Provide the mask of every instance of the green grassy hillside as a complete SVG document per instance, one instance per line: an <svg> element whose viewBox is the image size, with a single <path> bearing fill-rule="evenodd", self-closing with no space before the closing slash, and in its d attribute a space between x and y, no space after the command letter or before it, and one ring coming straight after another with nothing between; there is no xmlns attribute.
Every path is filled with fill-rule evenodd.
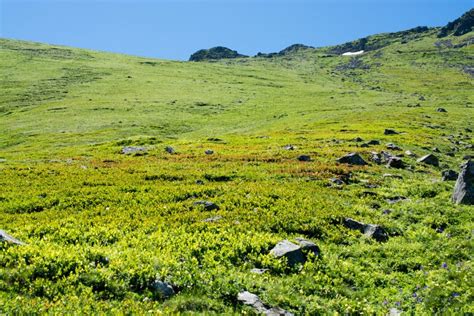
<svg viewBox="0 0 474 316"><path fill-rule="evenodd" d="M393 308L411 313L473 313L473 206L452 204L453 181L441 181L441 170L456 169L467 155L473 155L474 105L474 56L473 33L437 38L438 28L414 36L399 38L384 33L371 38L370 44L385 44L358 57L336 56L337 47L298 50L282 56L227 59L211 62L174 62L4 39L0 39L0 228L27 244L0 243L0 313L180 313L229 314L254 313L236 298L241 291L256 293L268 306L277 306L295 314L353 313L384 314ZM307 254L307 262L292 267L286 258L275 258L269 252L280 240L303 237L317 244L321 255ZM344 218L381 225L389 238L381 243L345 226ZM370 161L371 152L384 150L402 156L406 168L396 169ZM336 159L350 152L357 152L370 164L361 167L338 163ZM426 165L403 153L408 149L419 157L432 152L440 159L440 166ZM167 298L156 290L156 279L169 283L176 294ZM219 208L207 210L196 201L213 201ZM124 146L140 147L141 151L122 155ZM254 268L268 269L263 275L250 272ZM393 129L401 133L385 136L384 129ZM400 147L400 151L385 148L388 142ZM298 161L299 155L309 155L312 161ZM380 145L361 145L371 140L380 140ZM166 153L165 146L173 146L175 154ZM285 150L290 143L295 149Z"/></svg>

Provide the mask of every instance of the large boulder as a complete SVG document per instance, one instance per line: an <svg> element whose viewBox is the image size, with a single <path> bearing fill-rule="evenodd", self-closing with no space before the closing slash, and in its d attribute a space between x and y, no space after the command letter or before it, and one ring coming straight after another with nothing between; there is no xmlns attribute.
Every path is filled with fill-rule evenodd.
<svg viewBox="0 0 474 316"><path fill-rule="evenodd" d="M190 56L189 61L196 61L217 60L222 59L239 58L248 57L248 56L240 54L236 51L222 46L219 46L208 49L202 49L194 53Z"/></svg>
<svg viewBox="0 0 474 316"><path fill-rule="evenodd" d="M350 153L338 159L337 158L337 162L342 163L344 163L352 165L367 165L367 163L359 154L355 153Z"/></svg>
<svg viewBox="0 0 474 316"><path fill-rule="evenodd" d="M297 264L305 264L306 258L303 252L301 247L287 240L283 240L278 243L270 252L273 256L277 258L286 257L290 266L293 266Z"/></svg>
<svg viewBox="0 0 474 316"><path fill-rule="evenodd" d="M459 204L474 205L474 162L468 159L461 167L461 169L455 185L454 191L452 197L453 203Z"/></svg>

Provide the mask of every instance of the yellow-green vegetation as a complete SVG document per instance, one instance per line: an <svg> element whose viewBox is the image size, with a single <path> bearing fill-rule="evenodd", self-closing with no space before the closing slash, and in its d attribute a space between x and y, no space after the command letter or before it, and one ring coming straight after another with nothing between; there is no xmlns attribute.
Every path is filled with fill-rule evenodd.
<svg viewBox="0 0 474 316"><path fill-rule="evenodd" d="M245 290L256 294L269 306L277 306L295 314L355 313L382 314L393 308L411 313L473 313L473 206L452 204L453 181L441 181L442 169L458 170L464 156L473 154L474 104L474 80L466 71L474 59L473 33L437 39L437 30L428 30L415 38L390 40L385 46L354 58L331 54L331 48L303 49L283 56L232 59L213 62L180 62L150 59L4 39L0 40L0 228L27 244L0 243L0 314L66 313L179 313L230 314L253 313L252 309L237 301L237 294ZM280 241L302 237L315 242L321 250L319 257L309 253L305 264L290 266L285 258L275 258L269 251ZM415 157L404 156L405 169L393 169L370 161L371 152L386 150L387 142L406 150L421 156L432 152L440 159L440 167L417 163ZM382 226L388 234L388 242L379 242L343 225L345 217ZM361 167L338 163L336 158L356 151L370 164ZM168 299L153 289L156 279L171 284L176 294ZM126 145L145 149L131 154L120 153ZM196 201L211 201L220 208L208 210ZM380 145L362 146L369 140L380 140ZM250 273L253 268L269 269L263 274ZM384 135L384 129L395 129L400 134ZM298 155L309 155L312 161L298 161ZM165 146L172 146L177 153L166 153ZM291 143L295 150L283 148Z"/></svg>

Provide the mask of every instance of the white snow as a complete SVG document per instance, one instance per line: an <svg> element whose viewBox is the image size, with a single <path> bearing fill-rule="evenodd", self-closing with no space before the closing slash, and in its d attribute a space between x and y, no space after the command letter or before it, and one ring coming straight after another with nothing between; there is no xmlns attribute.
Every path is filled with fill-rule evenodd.
<svg viewBox="0 0 474 316"><path fill-rule="evenodd" d="M352 52L347 52L342 54L342 56L353 56L360 55L364 53L364 50L360 50L362 51Z"/></svg>

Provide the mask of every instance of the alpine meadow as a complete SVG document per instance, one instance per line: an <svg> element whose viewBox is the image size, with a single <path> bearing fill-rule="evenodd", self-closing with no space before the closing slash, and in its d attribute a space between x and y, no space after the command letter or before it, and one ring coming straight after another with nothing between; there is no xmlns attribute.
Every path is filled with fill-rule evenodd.
<svg viewBox="0 0 474 316"><path fill-rule="evenodd" d="M336 46L315 48L298 43L276 53L245 56L223 46L200 50L187 61L153 59L2 38L0 42L0 315L74 314L142 314L309 315L332 314L422 315L429 314L457 315L474 314L474 139L474 8L444 27L418 27L401 32L377 34Z"/></svg>

